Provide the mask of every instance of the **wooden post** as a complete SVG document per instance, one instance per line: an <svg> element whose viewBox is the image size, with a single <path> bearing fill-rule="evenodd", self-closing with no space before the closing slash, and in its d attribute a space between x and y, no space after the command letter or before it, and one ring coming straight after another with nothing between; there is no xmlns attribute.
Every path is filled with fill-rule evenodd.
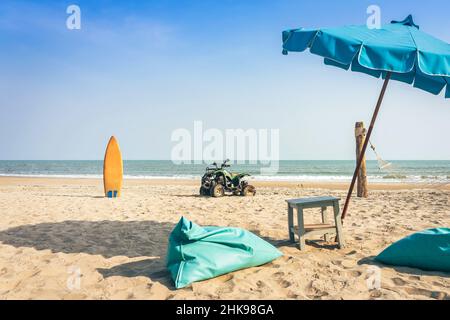
<svg viewBox="0 0 450 320"><path fill-rule="evenodd" d="M365 157L364 154L362 160L358 174L357 181L357 197L363 197L367 198L368 194L367 184L366 165ZM356 151L356 162L360 157L365 139L366 131L364 127L364 122L355 122L355 129Z"/></svg>

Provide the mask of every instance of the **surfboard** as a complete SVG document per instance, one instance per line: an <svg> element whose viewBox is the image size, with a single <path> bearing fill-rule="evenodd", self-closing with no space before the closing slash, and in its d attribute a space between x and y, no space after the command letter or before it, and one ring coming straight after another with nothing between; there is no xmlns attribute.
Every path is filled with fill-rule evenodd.
<svg viewBox="0 0 450 320"><path fill-rule="evenodd" d="M123 163L121 154L119 146L116 139L113 135L109 141L106 149L105 154L103 166L103 177L105 196L109 198L114 198L120 196L122 184L123 176Z"/></svg>

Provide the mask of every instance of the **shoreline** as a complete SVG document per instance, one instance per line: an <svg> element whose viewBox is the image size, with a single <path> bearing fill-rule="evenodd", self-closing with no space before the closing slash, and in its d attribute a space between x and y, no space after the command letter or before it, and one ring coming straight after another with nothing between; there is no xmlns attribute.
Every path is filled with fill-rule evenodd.
<svg viewBox="0 0 450 320"><path fill-rule="evenodd" d="M25 184L52 185L58 185L62 184L69 185L102 185L102 178L81 178L77 177L72 178L66 177L34 177L12 176L0 176L0 185L21 185ZM290 188L313 189L347 190L349 186L350 182L338 181L296 181L274 180L267 181L257 180L250 180L255 187L277 187ZM400 190L423 189L429 189L450 190L450 184L411 183L393 182L386 183L378 182L369 182L368 186L369 190ZM196 186L200 186L200 179L174 179L168 178L142 179L138 178L129 179L125 178L123 186L147 185Z"/></svg>

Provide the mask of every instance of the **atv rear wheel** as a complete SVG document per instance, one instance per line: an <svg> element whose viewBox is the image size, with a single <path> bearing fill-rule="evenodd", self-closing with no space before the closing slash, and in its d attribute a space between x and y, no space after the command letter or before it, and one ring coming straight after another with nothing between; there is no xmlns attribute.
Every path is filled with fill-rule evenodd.
<svg viewBox="0 0 450 320"><path fill-rule="evenodd" d="M211 196L216 197L222 197L224 194L224 188L221 184L217 184L213 186L211 190Z"/></svg>
<svg viewBox="0 0 450 320"><path fill-rule="evenodd" d="M241 195L244 196L254 196L256 193L256 189L255 187L251 185L247 185L247 187L246 185L242 191L241 190Z"/></svg>

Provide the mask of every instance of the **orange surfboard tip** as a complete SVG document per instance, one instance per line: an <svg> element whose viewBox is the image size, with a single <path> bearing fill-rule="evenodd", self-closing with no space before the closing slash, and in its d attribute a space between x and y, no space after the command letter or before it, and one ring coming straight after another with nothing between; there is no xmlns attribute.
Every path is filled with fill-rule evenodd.
<svg viewBox="0 0 450 320"><path fill-rule="evenodd" d="M103 177L105 196L109 198L114 198L120 196L122 183L123 179L123 164L121 152L118 144L117 140L113 134L110 139L106 148L103 166Z"/></svg>

